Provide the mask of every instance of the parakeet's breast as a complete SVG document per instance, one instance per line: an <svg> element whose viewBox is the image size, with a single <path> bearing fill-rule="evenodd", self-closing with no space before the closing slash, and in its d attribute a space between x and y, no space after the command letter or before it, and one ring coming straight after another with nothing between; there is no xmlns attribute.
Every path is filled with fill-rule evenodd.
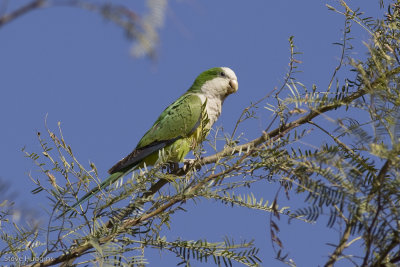
<svg viewBox="0 0 400 267"><path fill-rule="evenodd" d="M201 100L203 105L207 99L206 110L208 116L209 122L207 126L206 127L207 129L211 129L213 125L220 115L222 110L222 102L220 98L219 97L211 96L206 96L203 94L198 94L198 95Z"/></svg>

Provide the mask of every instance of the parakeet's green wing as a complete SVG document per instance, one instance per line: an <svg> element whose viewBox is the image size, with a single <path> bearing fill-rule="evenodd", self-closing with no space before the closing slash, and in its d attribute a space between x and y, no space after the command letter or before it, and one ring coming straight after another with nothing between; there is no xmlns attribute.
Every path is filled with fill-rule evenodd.
<svg viewBox="0 0 400 267"><path fill-rule="evenodd" d="M202 119L202 103L200 97L195 94L185 94L176 101L165 109L149 131L142 137L134 151L112 167L109 171L110 174L121 171L125 171L135 166L148 156L157 151L171 144L177 140L188 136L194 132L200 124Z"/></svg>

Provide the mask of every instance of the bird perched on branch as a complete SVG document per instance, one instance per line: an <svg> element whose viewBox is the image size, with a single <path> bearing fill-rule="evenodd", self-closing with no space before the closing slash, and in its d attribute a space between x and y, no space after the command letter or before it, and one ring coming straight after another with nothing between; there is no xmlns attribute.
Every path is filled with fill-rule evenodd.
<svg viewBox="0 0 400 267"><path fill-rule="evenodd" d="M238 82L234 71L226 67L216 67L205 71L198 76L191 87L181 96L164 110L152 126L141 139L133 151L113 166L109 171L110 176L98 186L94 188L86 194L67 210L62 215L90 198L102 189L112 184L122 177L138 167L149 166L156 164L161 154L167 162L179 163L183 161L188 152L192 150L205 139L212 126L221 114L222 105L226 97L238 90Z"/></svg>

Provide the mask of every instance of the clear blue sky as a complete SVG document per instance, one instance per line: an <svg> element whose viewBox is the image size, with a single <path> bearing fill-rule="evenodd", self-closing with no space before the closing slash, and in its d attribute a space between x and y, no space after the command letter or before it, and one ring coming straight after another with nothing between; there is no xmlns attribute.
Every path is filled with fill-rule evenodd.
<svg viewBox="0 0 400 267"><path fill-rule="evenodd" d="M44 131L44 118L48 113L48 126L55 130L60 120L65 137L82 163L94 162L104 178L108 168L132 150L140 138L166 106L187 90L197 75L210 67L230 66L238 75L239 91L225 101L222 115L216 124L230 132L242 110L250 104L281 84L288 66L289 53L288 38L294 34L295 46L304 54L299 57L303 73L296 77L307 86L315 84L321 87L327 86L333 70L338 63L339 47L331 44L340 41L344 18L325 7L325 2L338 7L337 1L267 1L263 0L245 1L230 0L212 1L188 0L184 1L170 1L164 26L160 31L160 43L155 61L130 57L131 42L125 38L121 29L97 15L87 11L69 8L50 8L32 12L0 29L0 159L1 165L0 178L10 183L10 191L17 193L16 204L44 215L41 209L48 205L44 197L29 193L34 187L27 176L28 172L35 169L31 161L23 157L21 148L26 146L28 151L40 151L34 131ZM255 239L264 266L284 266L273 259L269 233L269 214L241 208L229 208L206 199L195 204L188 202L185 207L189 211L175 214L170 231L164 232L170 240L180 237L194 240L205 238L209 241L218 241L229 235L237 241ZM314 266L325 263L331 248L325 244L337 242L337 234L333 229L327 232L324 219L314 226L295 221L288 225L285 218L280 218L281 239L298 266ZM268 111L262 111L259 120L246 124L239 130L246 133L245 137L251 139L258 136L268 124L270 117ZM149 251L150 266L174 266L178 261L173 255ZM369 35L355 25L353 34L360 38L354 41L354 57L363 58L366 52L361 41L368 41ZM379 1L348 1L355 8L359 6L371 16L380 15ZM266 183L253 189L257 195L272 201L277 187ZM142 5L136 7L134 3L140 1L119 1L126 3L134 10L145 11ZM199 264L193 266L209 266Z"/></svg>

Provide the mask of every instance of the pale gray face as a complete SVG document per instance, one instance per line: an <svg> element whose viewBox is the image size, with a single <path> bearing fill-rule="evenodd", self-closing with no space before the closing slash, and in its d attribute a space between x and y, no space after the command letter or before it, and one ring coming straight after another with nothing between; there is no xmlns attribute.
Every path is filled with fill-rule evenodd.
<svg viewBox="0 0 400 267"><path fill-rule="evenodd" d="M233 70L227 67L221 67L221 73L215 78L204 83L202 87L201 86L201 91L206 95L217 97L223 100L230 94L235 93L238 89L238 83L237 78Z"/></svg>

